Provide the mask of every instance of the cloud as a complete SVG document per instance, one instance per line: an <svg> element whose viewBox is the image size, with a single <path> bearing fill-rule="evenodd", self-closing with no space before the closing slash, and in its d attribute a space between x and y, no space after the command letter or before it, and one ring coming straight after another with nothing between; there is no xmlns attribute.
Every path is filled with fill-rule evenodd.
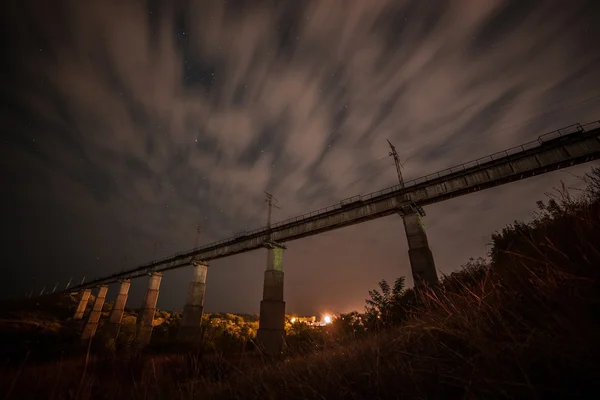
<svg viewBox="0 0 600 400"><path fill-rule="evenodd" d="M395 171L388 154L386 138L395 143L406 162L404 176L411 179L536 138L540 134L564 125L598 118L599 29L593 17L599 9L595 2L565 2L439 1L435 7L418 1L356 1L194 2L171 4L133 2L129 3L60 1L49 5L38 1L19 8L14 1L3 6L6 60L0 82L7 107L1 114L0 126L8 134L1 147L12 195L6 204L23 208L7 226L33 226L26 214L40 212L39 231L53 236L53 256L49 261L61 279L81 272L81 265L97 276L121 268L124 253L132 264L149 260L155 242L161 242L159 256L192 247L198 222L203 226L202 241L215 240L265 224L264 190L278 197L282 210L275 210L274 219L290 217L396 183ZM350 279L333 294L317 281L312 288L319 294L307 299L300 296L302 275L290 272L291 308L306 312L319 305L357 304L380 278L409 274L400 223L384 220L290 244L288 268L300 268L320 282L332 282L341 271L351 271L361 279ZM559 176L555 174L429 207L430 239L441 269L448 272L472 255L485 251L479 236L525 213ZM241 290L232 298L215 294L211 306L244 309L249 291ZM22 233L13 240L24 249L44 241ZM51 215L72 215L69 224L54 230ZM245 276L238 259L216 263ZM33 274L50 276L31 261L21 260ZM166 307L179 307L183 297L176 295L163 300ZM352 248L362 250L341 261L336 252ZM498 207L488 224L479 224L490 212L490 203ZM329 246L313 260L309 247ZM88 250L70 258L69 249L76 245ZM214 293L225 293L224 282L217 277ZM366 274L365 270L374 259L382 266Z"/></svg>

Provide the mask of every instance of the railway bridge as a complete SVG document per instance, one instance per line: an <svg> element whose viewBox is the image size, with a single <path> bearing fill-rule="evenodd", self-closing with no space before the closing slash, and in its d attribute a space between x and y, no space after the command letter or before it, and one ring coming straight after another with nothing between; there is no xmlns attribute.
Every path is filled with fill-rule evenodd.
<svg viewBox="0 0 600 400"><path fill-rule="evenodd" d="M109 283L120 282L120 289L106 327L112 335L118 335L131 279L151 275L150 282L138 320L138 341L142 346L150 341L153 319L163 272L191 266L195 272L190 284L179 335L181 341L199 340L208 265L213 260L263 248L267 249L267 262L264 278L263 298L260 307L258 341L267 353L279 353L285 340L285 317L283 257L286 243L297 239L395 214L402 216L409 247L409 256L415 287L421 287L434 284L437 280L434 258L429 247L423 222L424 206L478 191L594 160L600 158L600 120L585 125L575 124L540 136L534 141L409 181L371 193L352 197L334 205L206 245L200 248L176 254L160 260L149 262L126 271L95 279L67 290L82 293L74 319L83 319L92 288L98 291L81 338L89 341L96 332Z"/></svg>

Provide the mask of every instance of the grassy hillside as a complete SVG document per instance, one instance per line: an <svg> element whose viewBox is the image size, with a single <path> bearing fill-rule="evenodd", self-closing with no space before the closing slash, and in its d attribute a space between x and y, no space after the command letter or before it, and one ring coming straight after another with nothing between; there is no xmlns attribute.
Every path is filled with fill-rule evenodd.
<svg viewBox="0 0 600 400"><path fill-rule="evenodd" d="M401 317L382 327L363 329L360 334L348 335L348 325L341 319L327 331L307 333L301 352L292 351L283 359L271 360L253 356L223 357L217 348L205 353L139 355L127 359L80 356L42 364L26 364L0 370L0 394L7 398L89 399L98 398L190 399L195 398L252 399L361 398L452 398L483 399L510 398L591 398L600 389L600 341L600 203L597 188L576 201L564 193L546 204L538 203L539 215L529 223L518 222L494 236L494 246L490 263L473 263L441 280L439 285L424 292L404 291L397 304Z"/></svg>

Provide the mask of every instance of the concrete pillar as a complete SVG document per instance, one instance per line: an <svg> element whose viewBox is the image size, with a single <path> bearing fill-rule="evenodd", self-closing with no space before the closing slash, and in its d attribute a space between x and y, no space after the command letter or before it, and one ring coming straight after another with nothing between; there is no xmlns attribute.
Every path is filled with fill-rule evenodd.
<svg viewBox="0 0 600 400"><path fill-rule="evenodd" d="M185 342L196 342L200 340L200 334L201 322L203 311L203 304L205 292L208 264L202 262L198 262L193 266L194 270L193 278L189 286L187 299L183 312L181 326L178 335L178 339Z"/></svg>
<svg viewBox="0 0 600 400"><path fill-rule="evenodd" d="M129 279L126 279L121 281L119 292L115 301L114 306L110 314L109 321L106 327L106 333L111 337L116 339L119 333L120 329L125 306L127 301L129 288L131 283Z"/></svg>
<svg viewBox="0 0 600 400"><path fill-rule="evenodd" d="M148 288L144 302L138 316L137 326L137 342L142 346L149 344L151 337L153 327L153 323L162 275L160 272L155 272L150 274L150 279Z"/></svg>
<svg viewBox="0 0 600 400"><path fill-rule="evenodd" d="M433 286L438 280L434 259L428 243L427 237L421 215L417 212L413 211L402 215L409 248L409 256L415 288L421 288L425 286Z"/></svg>
<svg viewBox="0 0 600 400"><path fill-rule="evenodd" d="M86 309L90 295L91 295L91 289L85 289L82 293L81 298L76 311L73 318L76 320L78 320L82 319Z"/></svg>
<svg viewBox="0 0 600 400"><path fill-rule="evenodd" d="M285 303L283 300L284 278L283 265L283 255L285 246L271 242L266 245L267 249L267 267L264 276L263 299L260 306L259 329L257 333L257 340L259 344L267 354L276 355L281 353L285 338Z"/></svg>
<svg viewBox="0 0 600 400"><path fill-rule="evenodd" d="M93 338L97 329L102 310L105 300L108 289L108 286L102 285L99 289L93 307L81 337L82 340L89 340Z"/></svg>

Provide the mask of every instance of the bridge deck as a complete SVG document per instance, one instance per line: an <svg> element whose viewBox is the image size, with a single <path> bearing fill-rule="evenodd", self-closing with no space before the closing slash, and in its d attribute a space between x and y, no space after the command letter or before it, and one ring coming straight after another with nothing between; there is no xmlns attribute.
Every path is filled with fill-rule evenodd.
<svg viewBox="0 0 600 400"><path fill-rule="evenodd" d="M270 229L262 228L207 245L194 251L183 252L162 260L142 265L134 269L91 281L72 290L114 282L119 279L140 277L152 271L164 271L189 265L194 259L208 261L261 248L270 240L281 243L398 213L407 200L423 206L492 187L600 158L600 120L583 126L577 124L540 136L538 140L404 183L404 187L398 185L363 196L355 196L329 207L273 224Z"/></svg>

